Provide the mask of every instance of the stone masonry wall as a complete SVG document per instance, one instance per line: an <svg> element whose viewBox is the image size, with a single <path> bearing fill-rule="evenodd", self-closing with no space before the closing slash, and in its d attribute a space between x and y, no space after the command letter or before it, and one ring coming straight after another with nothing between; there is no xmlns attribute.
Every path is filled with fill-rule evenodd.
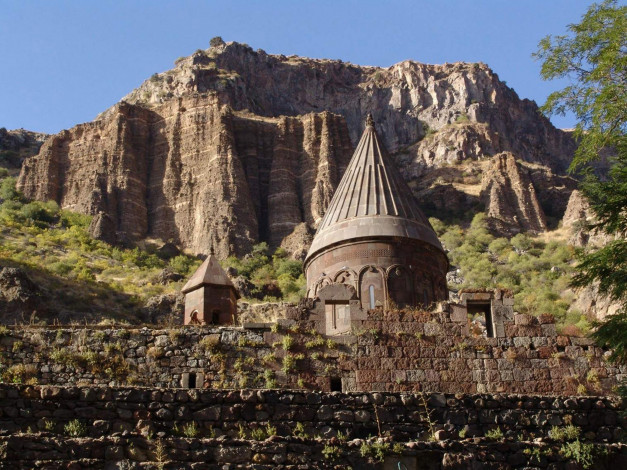
<svg viewBox="0 0 627 470"><path fill-rule="evenodd" d="M166 468L165 464L150 466L142 462L170 462L167 468L195 468L216 469L230 463L235 468L286 468L370 468L397 469L400 461L409 470L431 468L459 469L470 468L578 468L568 465L569 458L553 430L573 425L596 459L596 468L605 468L608 455L616 468L627 461L627 447L620 443L627 425L623 401L617 398L562 397L474 394L333 393L275 390L252 390L226 391L94 386L84 387L32 386L2 384L0 390L0 468L119 468L125 460L128 468ZM72 422L81 424L80 431L71 436L66 427ZM376 459L373 445L382 445L382 455ZM159 457L156 443L163 447Z"/></svg>
<svg viewBox="0 0 627 470"><path fill-rule="evenodd" d="M538 393L543 394L600 395L609 393L627 371L605 362L606 352L594 346L589 339L558 335L549 318L516 315L514 321L505 325L505 337L492 338L483 336L465 314L459 317L454 306L447 305L440 312L403 311L391 312L371 311L361 320L354 321L351 334L326 338L317 333L315 320L298 320L299 310L293 307L277 325L259 325L255 328L184 327L167 330L148 329L74 328L9 328L0 333L0 376L4 382L51 384L145 385L158 387L241 388L277 388L356 391L421 391L455 393Z"/></svg>

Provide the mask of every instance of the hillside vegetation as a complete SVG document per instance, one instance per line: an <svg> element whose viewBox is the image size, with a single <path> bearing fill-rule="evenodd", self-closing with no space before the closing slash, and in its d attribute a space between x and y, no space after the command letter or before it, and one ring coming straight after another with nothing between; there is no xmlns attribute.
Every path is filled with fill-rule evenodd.
<svg viewBox="0 0 627 470"><path fill-rule="evenodd" d="M590 327L588 319L578 311L571 308L576 295L569 286L574 270L576 249L563 241L557 240L546 242L539 238L524 234L518 234L510 239L496 237L489 232L484 212L475 215L467 228L454 224L447 224L435 218L430 218L431 223L448 253L451 264L459 269L457 278L461 283L448 285L453 289L468 287L499 287L513 290L515 298L515 311L536 315L547 313L552 314L563 331L569 334L579 334L586 333Z"/></svg>
<svg viewBox="0 0 627 470"><path fill-rule="evenodd" d="M198 267L200 260L183 254L168 259L157 256L157 245L146 244L145 249L116 247L92 238L87 230L92 217L60 209L54 201L43 202L26 200L15 188L15 180L2 172L0 178L0 266L21 267L37 285L42 288L46 304L44 309L36 308L40 317L46 311L50 322L56 318L63 322L74 320L101 321L124 321L135 323L142 321L139 311L151 297L163 294L174 294L180 290L183 281L160 283L159 275L167 268L184 279ZM33 321L32 317L19 320Z"/></svg>
<svg viewBox="0 0 627 470"><path fill-rule="evenodd" d="M0 167L0 267L18 267L24 269L30 278L43 289L46 305L45 309L37 308L37 318L31 318L30 310L15 320L20 322L43 321L57 321L121 322L140 323L148 320L144 313L151 300L164 296L173 297L179 293L185 281L200 265L201 259L183 254L171 257L164 256L158 251L159 243L143 243L141 247L124 248L111 245L91 237L87 231L92 217L61 209L55 202L29 201L15 189L15 179ZM251 284L243 300L253 303L282 300L296 302L304 292L305 281L301 263L290 259L282 248L271 253L266 242L255 246L252 252L242 259L231 257L222 262L224 266L236 268L236 274Z"/></svg>

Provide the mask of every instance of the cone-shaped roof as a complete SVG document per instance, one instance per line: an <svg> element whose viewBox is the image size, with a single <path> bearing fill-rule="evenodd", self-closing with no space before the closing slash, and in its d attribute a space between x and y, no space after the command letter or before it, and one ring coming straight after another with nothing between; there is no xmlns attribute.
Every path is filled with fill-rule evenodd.
<svg viewBox="0 0 627 470"><path fill-rule="evenodd" d="M377 237L401 237L421 240L443 250L437 236L417 204L410 189L392 162L384 147L379 142L372 117L368 115L366 127L342 179L329 205L308 253L306 261L325 248L343 241Z"/></svg>
<svg viewBox="0 0 627 470"><path fill-rule="evenodd" d="M225 272L220 265L217 259L212 252L206 259L187 282L181 292L184 294L204 285L210 285L227 286L234 289L239 299L239 295L233 284Z"/></svg>

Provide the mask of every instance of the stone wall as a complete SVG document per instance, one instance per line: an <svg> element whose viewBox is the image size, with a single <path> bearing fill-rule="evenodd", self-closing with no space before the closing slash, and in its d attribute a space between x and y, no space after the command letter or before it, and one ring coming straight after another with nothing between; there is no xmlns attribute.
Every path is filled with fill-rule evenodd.
<svg viewBox="0 0 627 470"><path fill-rule="evenodd" d="M1 468L32 468L32 461L76 461L79 468L97 468L125 460L132 462L156 461L156 441L165 448L166 460L184 462L192 468L217 468L228 463L243 469L252 462L266 468L346 468L394 468L395 462L401 461L409 468L478 468L525 468L538 459L536 467L564 468L568 459L560 449L563 444L554 432L569 425L579 433L580 442L589 445L598 460L596 468L602 468L602 453L611 453L615 465L627 461L627 447L619 443L627 426L623 401L617 398L590 398L474 394L331 393L271 390L250 390L228 391L93 387L21 386L2 384L0 388L0 437L0 444ZM70 437L67 424L80 422L79 432ZM375 463L375 445L383 445L381 463ZM368 436L381 436L380 442Z"/></svg>
<svg viewBox="0 0 627 470"><path fill-rule="evenodd" d="M558 335L550 318L519 315L504 325L504 337L488 337L454 305L445 304L439 312L405 311L390 312L370 311L360 319L352 319L352 333L328 338L318 334L316 317L297 318L303 313L296 308L288 308L287 317L274 326L259 324L246 328L186 327L167 330L92 328L10 328L0 334L0 375L5 382L51 384L132 384L165 387L188 386L192 373L192 386L217 389L246 387L357 391L428 391L452 393L524 393L594 395L611 393L618 381L625 377L626 370L605 362L607 352L594 346L589 339Z"/></svg>

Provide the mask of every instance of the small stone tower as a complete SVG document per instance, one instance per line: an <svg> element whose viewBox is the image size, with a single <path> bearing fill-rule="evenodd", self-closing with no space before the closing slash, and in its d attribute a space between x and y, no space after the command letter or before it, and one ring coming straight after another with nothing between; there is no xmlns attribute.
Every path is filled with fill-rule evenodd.
<svg viewBox="0 0 627 470"><path fill-rule="evenodd" d="M241 297L212 252L183 287L182 292L185 296L185 308L184 325L203 324L226 325L235 323L237 310L237 300Z"/></svg>
<svg viewBox="0 0 627 470"><path fill-rule="evenodd" d="M332 284L336 292L342 284L359 302L361 308L417 306L448 298L446 275L449 263L436 234L415 201L411 191L379 142L372 118L369 114L364 132L322 220L304 263L309 298L327 298L319 291ZM340 300L336 297L328 302L335 304Z"/></svg>

